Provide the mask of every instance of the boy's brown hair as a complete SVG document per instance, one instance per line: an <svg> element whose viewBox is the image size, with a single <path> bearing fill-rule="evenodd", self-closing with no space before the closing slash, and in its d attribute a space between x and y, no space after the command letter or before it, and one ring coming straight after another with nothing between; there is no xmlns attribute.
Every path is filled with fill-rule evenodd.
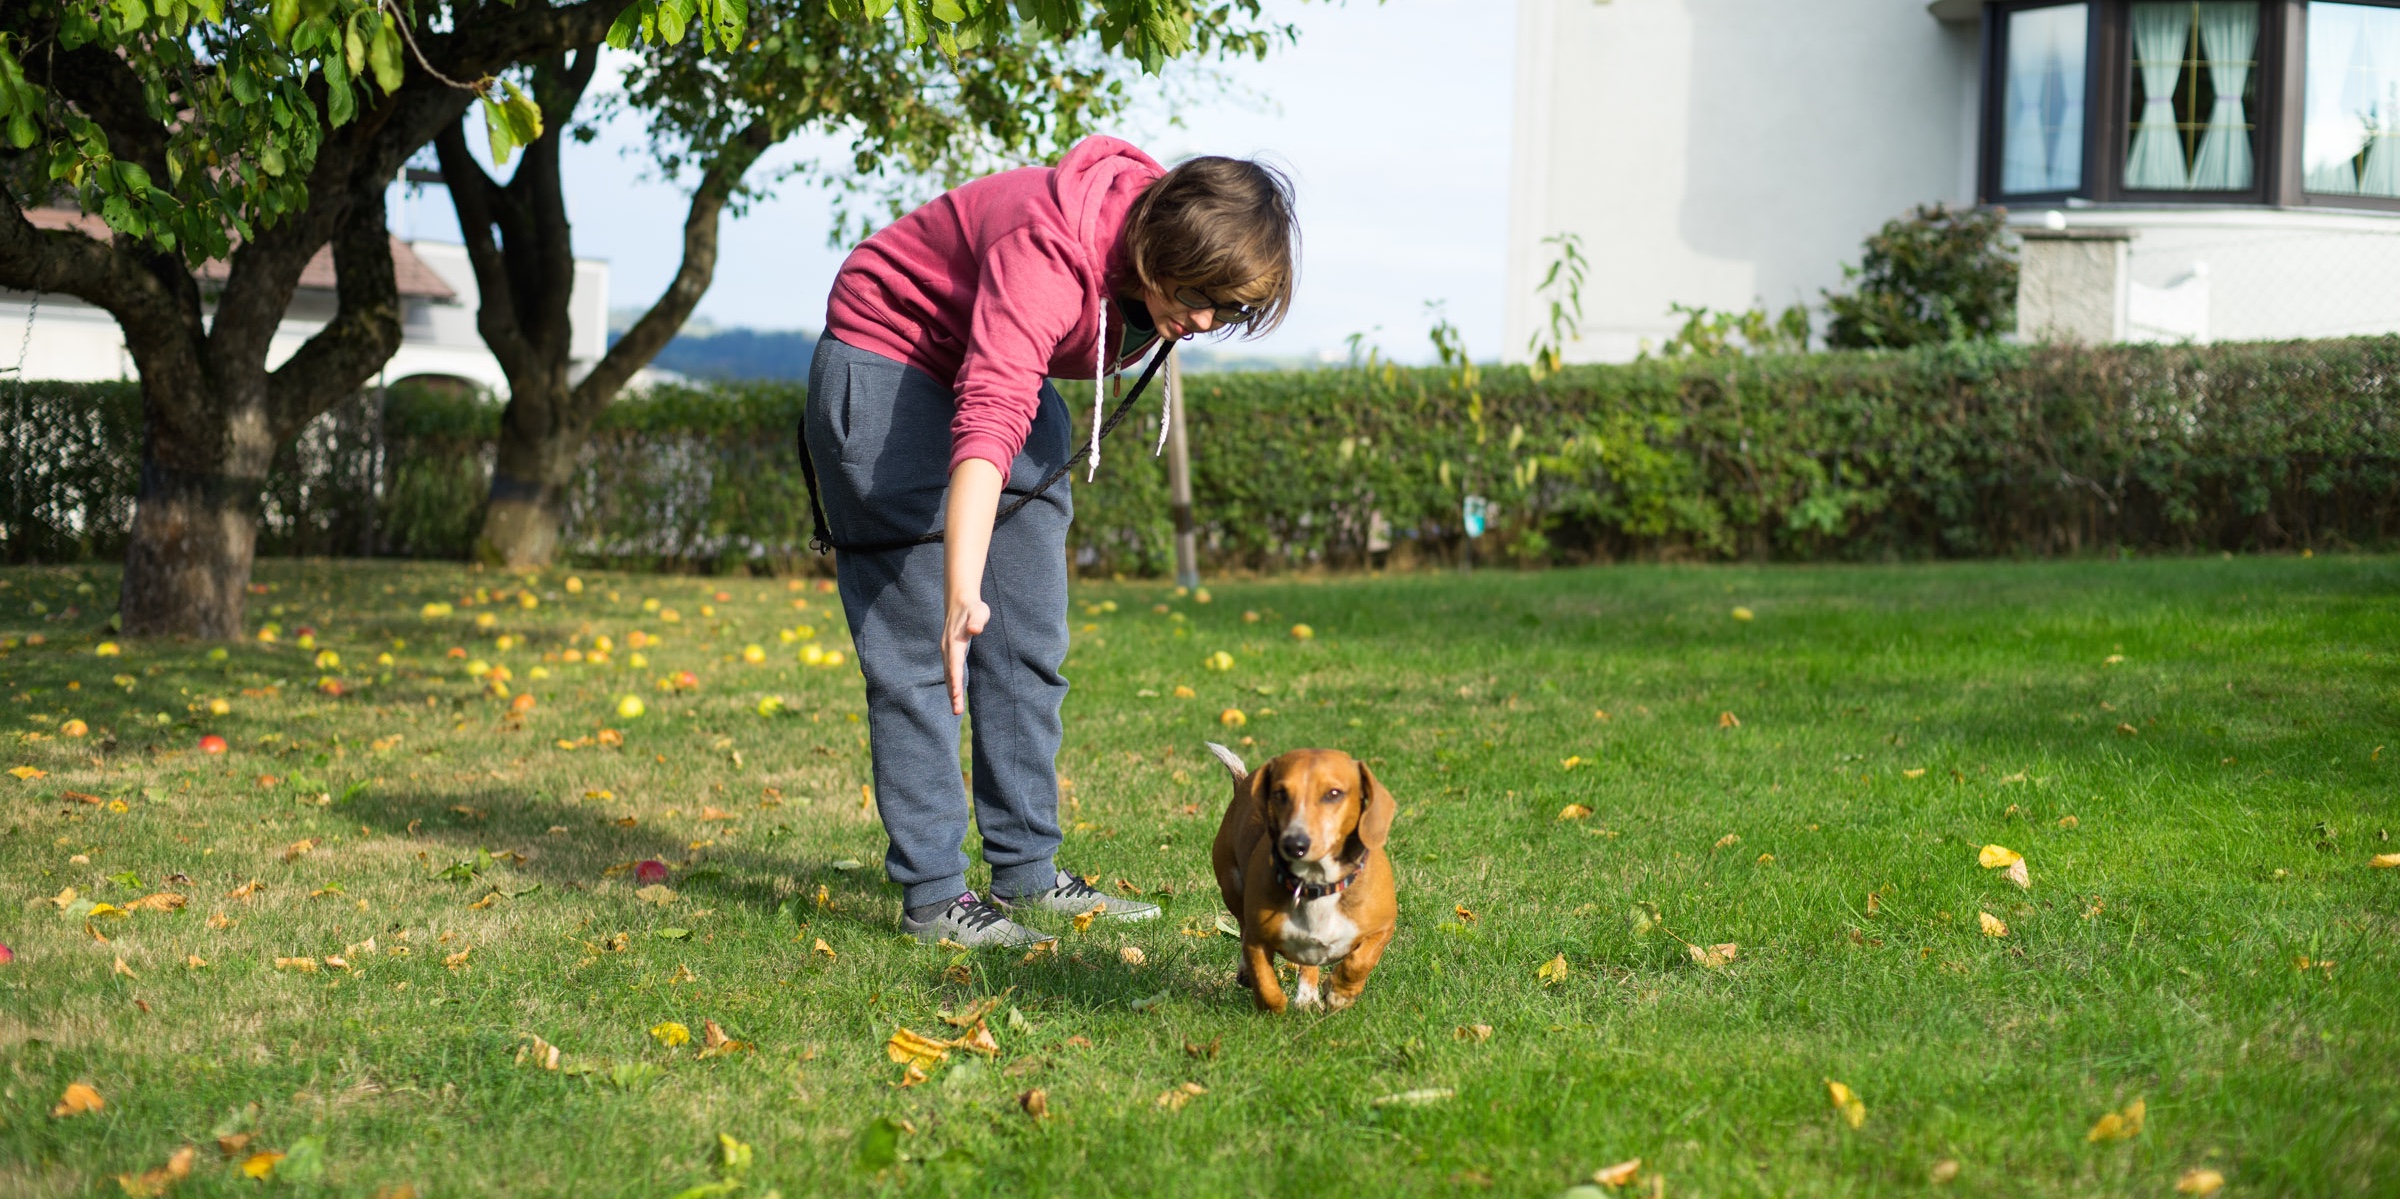
<svg viewBox="0 0 2400 1199"><path fill-rule="evenodd" d="M1146 292L1171 296L1177 288L1194 288L1221 304L1240 303L1257 312L1242 328L1244 337L1256 337L1276 327L1287 314L1295 286L1299 236L1291 183L1282 172L1256 161L1202 155L1179 164L1148 186L1130 209L1122 237L1130 283Z"/></svg>

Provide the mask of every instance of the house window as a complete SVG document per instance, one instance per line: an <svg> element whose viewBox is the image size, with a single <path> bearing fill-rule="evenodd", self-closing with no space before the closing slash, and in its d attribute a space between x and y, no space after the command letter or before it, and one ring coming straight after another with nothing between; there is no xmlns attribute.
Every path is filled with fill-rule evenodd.
<svg viewBox="0 0 2400 1199"><path fill-rule="evenodd" d="M2089 21L2088 4L2078 3L2009 11L2006 15L2005 97L2002 122L2001 191L2013 194L2069 193L2081 187L2085 134L2086 63Z"/></svg>
<svg viewBox="0 0 2400 1199"><path fill-rule="evenodd" d="M2308 5L2303 142L2303 188L2324 195L2400 198L2400 9L2360 4L2313 2Z"/></svg>
<svg viewBox="0 0 2400 1199"><path fill-rule="evenodd" d="M2122 186L2131 191L2247 191L2255 179L2256 56L2260 30L2258 3L2222 0L2131 3L2128 15L2130 106Z"/></svg>

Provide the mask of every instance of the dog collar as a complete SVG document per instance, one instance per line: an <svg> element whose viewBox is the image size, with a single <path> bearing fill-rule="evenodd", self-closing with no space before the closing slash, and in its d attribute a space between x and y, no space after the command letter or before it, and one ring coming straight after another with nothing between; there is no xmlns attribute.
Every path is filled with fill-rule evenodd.
<svg viewBox="0 0 2400 1199"><path fill-rule="evenodd" d="M1285 862L1279 856L1276 860L1276 880L1279 888L1288 890L1295 901L1314 900L1343 892L1356 881L1363 869L1363 859L1341 877L1333 881L1324 883L1311 883L1298 879L1290 873Z"/></svg>

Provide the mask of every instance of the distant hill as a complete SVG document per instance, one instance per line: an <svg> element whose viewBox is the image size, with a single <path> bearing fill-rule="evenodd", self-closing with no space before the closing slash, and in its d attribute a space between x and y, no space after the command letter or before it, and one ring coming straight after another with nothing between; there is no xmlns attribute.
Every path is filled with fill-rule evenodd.
<svg viewBox="0 0 2400 1199"><path fill-rule="evenodd" d="M768 330L717 326L703 318L694 318L651 363L651 367L700 381L786 380L805 382L818 334L800 330ZM1323 364L1305 356L1275 356L1250 353L1238 343L1201 342L1185 346L1182 353L1187 372L1306 370ZM610 341L612 346L638 312L613 313Z"/></svg>
<svg viewBox="0 0 2400 1199"><path fill-rule="evenodd" d="M694 320L653 359L650 366L698 380L715 381L768 380L806 381L818 335L803 330L761 330L745 328L719 328L703 320ZM613 320L609 344L614 345L624 327Z"/></svg>

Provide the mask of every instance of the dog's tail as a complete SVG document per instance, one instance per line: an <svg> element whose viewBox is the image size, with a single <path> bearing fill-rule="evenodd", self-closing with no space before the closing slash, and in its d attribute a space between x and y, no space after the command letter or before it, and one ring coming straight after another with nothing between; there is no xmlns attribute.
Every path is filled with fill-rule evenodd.
<svg viewBox="0 0 2400 1199"><path fill-rule="evenodd" d="M1208 741L1205 746L1228 768L1237 783L1250 773L1242 758L1236 752L1224 745Z"/></svg>

